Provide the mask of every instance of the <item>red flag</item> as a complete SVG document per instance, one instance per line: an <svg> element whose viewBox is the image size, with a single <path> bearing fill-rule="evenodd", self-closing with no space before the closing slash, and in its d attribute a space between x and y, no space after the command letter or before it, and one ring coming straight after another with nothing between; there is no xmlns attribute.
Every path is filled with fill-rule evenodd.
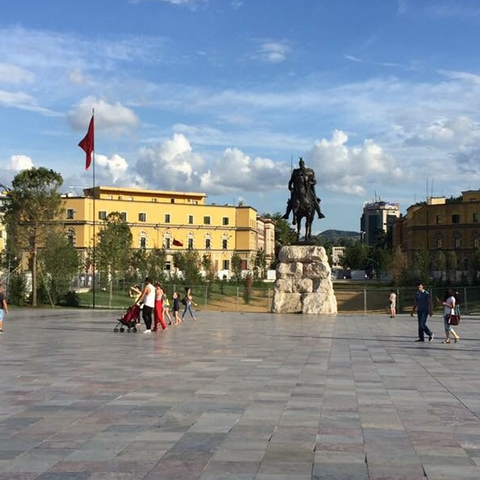
<svg viewBox="0 0 480 480"><path fill-rule="evenodd" d="M86 152L86 170L88 170L90 166L91 162L91 155L94 150L94 117L93 114L89 125L87 134L81 141L78 145Z"/></svg>
<svg viewBox="0 0 480 480"><path fill-rule="evenodd" d="M174 239L172 243L174 247L175 246L183 247L183 243L178 240Z"/></svg>

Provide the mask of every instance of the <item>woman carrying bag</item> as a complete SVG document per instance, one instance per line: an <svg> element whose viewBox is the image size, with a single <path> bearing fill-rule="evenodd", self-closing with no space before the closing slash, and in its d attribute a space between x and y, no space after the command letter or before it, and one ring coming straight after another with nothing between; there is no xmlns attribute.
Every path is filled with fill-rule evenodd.
<svg viewBox="0 0 480 480"><path fill-rule="evenodd" d="M450 340L450 333L454 338L456 344L460 338L459 336L452 327L452 325L458 325L459 318L456 314L456 301L454 296L452 290L446 290L443 303L444 309L444 322L446 338L442 343L447 344L451 343Z"/></svg>

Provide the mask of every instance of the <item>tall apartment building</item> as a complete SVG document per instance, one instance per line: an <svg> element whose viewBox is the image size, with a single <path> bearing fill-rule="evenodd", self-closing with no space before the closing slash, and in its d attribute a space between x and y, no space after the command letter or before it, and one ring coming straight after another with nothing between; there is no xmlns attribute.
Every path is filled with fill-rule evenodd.
<svg viewBox="0 0 480 480"><path fill-rule="evenodd" d="M167 255L166 270L171 269L173 254L177 251L192 249L197 250L200 255L209 254L216 272L231 270L231 260L234 253L239 254L242 259L242 269L253 269L257 249L264 248L268 263L273 259L275 246L274 223L270 220L259 217L256 210L249 206L239 206L206 204L206 195L202 193L144 190L100 186L94 188L84 189L84 196L65 196L64 222L68 239L78 249L85 252L92 247L94 234L98 232L109 213L118 212L129 225L133 236L133 248L165 248Z"/></svg>
<svg viewBox="0 0 480 480"><path fill-rule="evenodd" d="M362 242L368 245L375 245L380 234L384 233L389 234L393 231L393 225L396 219L400 217L400 211L398 203L387 202L379 200L371 203L366 203L365 202L361 219Z"/></svg>
<svg viewBox="0 0 480 480"><path fill-rule="evenodd" d="M454 251L457 255L459 269L466 271L472 268L476 252L480 246L480 190L463 191L460 198L448 201L445 197L433 197L422 203L410 206L407 210L407 214L396 222L394 228L393 242L394 246L400 246L411 257L414 251L426 249L432 253L439 251Z"/></svg>

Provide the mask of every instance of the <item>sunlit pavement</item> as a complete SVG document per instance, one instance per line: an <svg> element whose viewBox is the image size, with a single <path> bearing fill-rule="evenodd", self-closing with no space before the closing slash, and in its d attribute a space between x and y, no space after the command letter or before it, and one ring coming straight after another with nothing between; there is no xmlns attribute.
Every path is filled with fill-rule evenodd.
<svg viewBox="0 0 480 480"><path fill-rule="evenodd" d="M462 338L458 344L441 345L443 324L438 315L428 322L437 336L432 343L416 343L416 320L409 317L367 316L313 316L198 312L199 323L188 322L161 333L113 333L117 312L78 310L47 310L33 311L13 309L4 324L5 335L0 336L0 480L138 480L142 479L201 480L361 480L480 479L480 318L463 318L458 330Z"/></svg>

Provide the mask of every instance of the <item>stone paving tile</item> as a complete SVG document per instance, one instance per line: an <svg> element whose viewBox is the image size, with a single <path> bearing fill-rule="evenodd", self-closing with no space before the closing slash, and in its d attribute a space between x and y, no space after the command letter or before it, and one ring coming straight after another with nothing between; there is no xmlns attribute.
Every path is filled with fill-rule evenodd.
<svg viewBox="0 0 480 480"><path fill-rule="evenodd" d="M354 480L480 479L480 318L469 318L462 324L460 344L446 346L438 342L420 345L414 343L416 328L414 319L399 316L393 321L384 316L295 316L199 312L200 322L153 336L113 334L115 313L71 310L33 312L13 309L5 334L0 339L0 480ZM433 331L442 332L441 319L435 317L429 322Z"/></svg>

